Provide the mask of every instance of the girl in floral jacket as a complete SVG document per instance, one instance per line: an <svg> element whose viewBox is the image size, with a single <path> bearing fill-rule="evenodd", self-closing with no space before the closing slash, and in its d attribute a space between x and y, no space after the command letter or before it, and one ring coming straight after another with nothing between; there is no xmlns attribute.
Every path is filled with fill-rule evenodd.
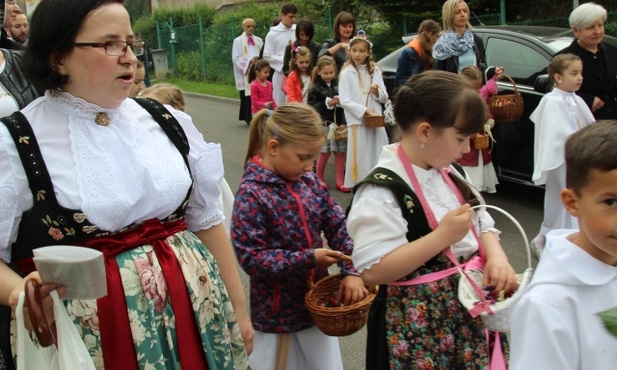
<svg viewBox="0 0 617 370"><path fill-rule="evenodd" d="M285 104L273 112L262 109L254 118L250 130L245 173L236 196L232 221L232 238L240 264L250 277L251 286L250 299L252 321L256 330L254 351L250 359L252 370L271 369L278 363L289 369L343 369L337 339L323 334L316 328L304 303L308 277L312 275L315 280L327 276L327 267L338 262L342 274L347 275L342 281L338 300L346 305L358 302L368 293L352 264L341 259L342 254L350 255L354 245L346 230L344 212L330 195L325 184L312 172L313 160L325 142L320 116L309 106L302 104ZM324 248L322 232L327 239L331 249Z"/></svg>

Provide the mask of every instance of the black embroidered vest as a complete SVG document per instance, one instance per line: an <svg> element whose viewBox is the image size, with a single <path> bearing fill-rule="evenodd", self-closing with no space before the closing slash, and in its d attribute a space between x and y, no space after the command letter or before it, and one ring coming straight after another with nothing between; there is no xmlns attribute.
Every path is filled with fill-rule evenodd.
<svg viewBox="0 0 617 370"><path fill-rule="evenodd" d="M59 205L56 198L52 182L33 131L27 119L20 112L16 112L10 116L1 119L8 129L14 141L27 177L33 200L32 208L23 213L19 227L16 241L12 246L12 260L16 261L33 257L32 250L39 247L56 244L75 245L81 244L90 238L108 236L111 232L99 229L89 221L83 211L65 208ZM189 144L183 129L175 118L163 105L152 99L135 99L142 107L148 111L157 122L182 155L190 174L190 168L188 162ZM184 217L193 185L191 185L183 202L172 214L165 218L162 222L169 222ZM117 232L132 228L139 225L132 224Z"/></svg>

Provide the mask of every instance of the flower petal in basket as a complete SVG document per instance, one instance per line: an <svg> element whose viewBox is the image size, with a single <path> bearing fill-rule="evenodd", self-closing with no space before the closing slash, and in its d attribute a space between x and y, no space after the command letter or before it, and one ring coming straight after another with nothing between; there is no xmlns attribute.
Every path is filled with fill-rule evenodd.
<svg viewBox="0 0 617 370"><path fill-rule="evenodd" d="M480 313L482 319L485 326L489 329L496 331L508 331L510 319L513 308L518 300L522 297L523 292L530 282L533 272L531 261L531 251L529 243L525 233L521 225L515 218L505 211L500 208L489 205L478 205L470 209L488 208L499 211L512 221L518 229L522 236L526 247L528 268L521 274L517 274L518 288L512 296L500 302L488 305L491 313L484 312ZM483 278L483 272L478 270L469 270L465 272L467 276L461 275L459 281L458 294L459 300L465 308L471 311L478 303L483 301L485 297L480 297L469 280L471 279L476 286L481 287Z"/></svg>

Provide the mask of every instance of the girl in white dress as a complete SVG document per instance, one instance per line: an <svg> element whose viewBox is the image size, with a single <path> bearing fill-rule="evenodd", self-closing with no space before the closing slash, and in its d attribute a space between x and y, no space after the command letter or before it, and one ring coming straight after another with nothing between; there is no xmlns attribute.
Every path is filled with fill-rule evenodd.
<svg viewBox="0 0 617 370"><path fill-rule="evenodd" d="M544 204L544 217L539 234L532 241L538 253L542 252L545 242L545 237L548 232L555 229L573 229L578 228L578 221L568 213L561 203L560 191L565 187L565 168L564 145L569 136L583 127L595 122L593 115L583 100L574 93L579 90L583 80L582 71L582 62L578 56L571 54L561 54L552 58L548 68L550 78L555 84L554 89L543 97L535 111L531 114L530 119L535 123L534 148L534 170L532 178L535 184L540 185L545 184L546 188Z"/></svg>
<svg viewBox="0 0 617 370"><path fill-rule="evenodd" d="M344 188L351 188L359 181L365 177L376 164L382 148L389 143L385 127L369 128L364 125L364 115L382 115L382 104L386 102L388 95L383 80L381 69L371 60L372 52L372 43L367 39L364 31L360 30L357 36L351 39L349 43L349 59L341 71L339 90L340 105L343 107L349 131L345 178L344 183Z"/></svg>

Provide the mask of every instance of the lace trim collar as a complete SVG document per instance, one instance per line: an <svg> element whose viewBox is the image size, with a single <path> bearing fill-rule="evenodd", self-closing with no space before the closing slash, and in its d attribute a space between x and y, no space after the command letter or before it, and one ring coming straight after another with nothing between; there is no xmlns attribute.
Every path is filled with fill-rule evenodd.
<svg viewBox="0 0 617 370"><path fill-rule="evenodd" d="M109 108L104 108L80 98L74 96L67 92L52 90L47 90L44 97L50 102L50 104L66 115L85 119L95 125L95 118L98 113L104 112L108 114L111 121L118 118L122 111L122 103L119 107L111 109Z"/></svg>

